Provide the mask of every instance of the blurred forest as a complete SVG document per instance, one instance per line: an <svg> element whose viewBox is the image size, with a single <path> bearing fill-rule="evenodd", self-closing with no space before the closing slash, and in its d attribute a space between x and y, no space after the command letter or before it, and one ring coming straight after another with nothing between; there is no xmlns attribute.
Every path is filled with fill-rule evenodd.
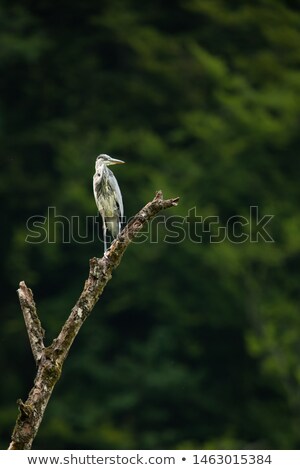
<svg viewBox="0 0 300 470"><path fill-rule="evenodd" d="M258 206L260 216L273 213L274 217L267 227L275 243L266 243L246 226L254 241L211 243L206 233L201 244L187 238L178 244L164 242L168 228L159 223L159 239L131 245L94 311L82 329L73 346L34 443L34 449L230 449L253 448L291 449L300 447L300 271L300 158L300 1L283 0L175 0L171 2L127 0L2 0L0 7L0 42L1 228L0 429L0 447L7 448L17 412L16 399L26 399L36 371L16 293L20 279L33 289L48 344L54 339L78 297L88 273L88 258L102 255L102 245L98 240L88 243L63 243L62 229L56 243L27 244L27 219L33 216L47 217L49 207L55 207L58 215L80 217L80 229L84 234L85 218L97 215L92 190L95 157L104 152L128 162L114 170L124 196L125 214L131 217L162 188L165 197L180 196L180 206L165 213L180 222L194 206L199 216L218 216L223 225L236 214L249 218L249 206ZM200 230L196 218L191 215L189 228ZM48 232L53 231L53 220L48 219Z"/></svg>

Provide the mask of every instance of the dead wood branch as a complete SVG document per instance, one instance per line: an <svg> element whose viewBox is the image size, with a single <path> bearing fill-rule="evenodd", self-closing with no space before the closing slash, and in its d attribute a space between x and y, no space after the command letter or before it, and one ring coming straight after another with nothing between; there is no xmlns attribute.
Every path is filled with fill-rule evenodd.
<svg viewBox="0 0 300 470"><path fill-rule="evenodd" d="M45 410L52 393L53 389L61 374L62 367L72 344L82 325L93 309L107 283L111 279L113 270L118 266L125 251L132 240L145 224L160 211L178 205L179 198L164 200L160 190L153 200L137 213L130 221L112 244L110 248L102 258L91 258L89 276L85 283L82 293L57 337L50 346L45 348L43 341L44 332L37 314L32 292L22 280L18 292L19 298L32 350L37 366L37 372L33 386L26 401L18 400L19 412L12 435L12 440L9 447L10 450L20 450L30 449L40 426Z"/></svg>

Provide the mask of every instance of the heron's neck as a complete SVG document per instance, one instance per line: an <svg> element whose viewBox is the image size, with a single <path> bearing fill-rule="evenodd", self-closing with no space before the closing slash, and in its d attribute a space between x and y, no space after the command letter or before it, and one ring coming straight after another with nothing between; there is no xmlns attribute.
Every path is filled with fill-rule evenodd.
<svg viewBox="0 0 300 470"><path fill-rule="evenodd" d="M102 163L102 164L97 165L96 168L96 173L101 179L103 175L108 172L106 165Z"/></svg>

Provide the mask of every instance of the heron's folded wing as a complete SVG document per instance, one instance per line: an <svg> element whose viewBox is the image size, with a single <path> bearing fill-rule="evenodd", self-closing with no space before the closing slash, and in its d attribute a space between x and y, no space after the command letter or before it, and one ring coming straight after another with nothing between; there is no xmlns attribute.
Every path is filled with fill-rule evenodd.
<svg viewBox="0 0 300 470"><path fill-rule="evenodd" d="M111 171L109 173L109 183L113 191L115 196L116 202L118 205L120 214L120 218L122 218L124 214L124 210L122 197L120 189L117 181L115 177Z"/></svg>

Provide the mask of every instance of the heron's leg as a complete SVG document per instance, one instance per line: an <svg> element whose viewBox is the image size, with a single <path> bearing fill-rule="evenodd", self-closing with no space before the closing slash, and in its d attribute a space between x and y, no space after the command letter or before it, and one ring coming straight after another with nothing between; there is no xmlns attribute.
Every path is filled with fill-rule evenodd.
<svg viewBox="0 0 300 470"><path fill-rule="evenodd" d="M104 254L107 250L107 241L106 232L107 234L106 225L104 221L103 226L103 234L104 250Z"/></svg>

